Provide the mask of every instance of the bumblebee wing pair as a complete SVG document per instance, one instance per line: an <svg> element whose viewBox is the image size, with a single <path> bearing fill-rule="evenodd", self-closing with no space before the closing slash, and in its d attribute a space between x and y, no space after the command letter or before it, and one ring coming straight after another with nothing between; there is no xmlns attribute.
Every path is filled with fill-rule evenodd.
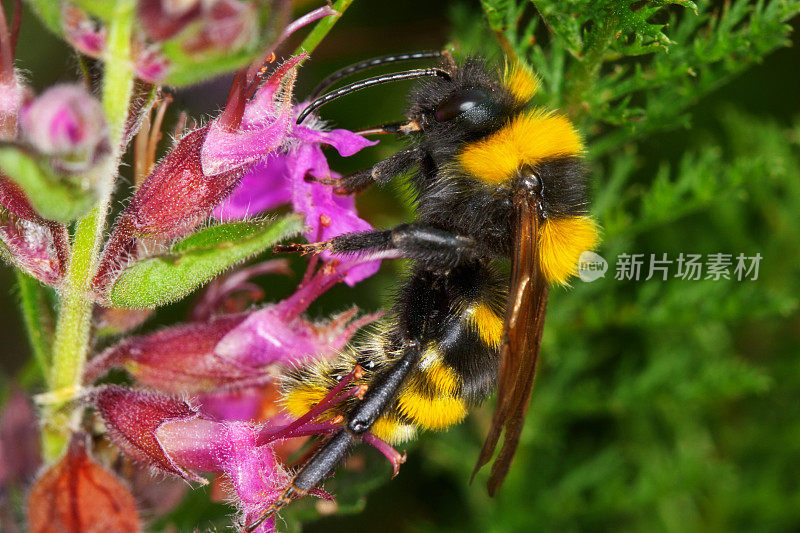
<svg viewBox="0 0 800 533"><path fill-rule="evenodd" d="M516 223L510 288L504 325L505 341L502 346L498 380L498 392L497 405L490 429L471 478L493 457L500 435L505 432L502 448L492 467L487 486L490 495L494 495L506 476L518 445L532 389L543 331L548 294L548 287L538 265L537 241L541 216L522 193L515 196Z"/></svg>

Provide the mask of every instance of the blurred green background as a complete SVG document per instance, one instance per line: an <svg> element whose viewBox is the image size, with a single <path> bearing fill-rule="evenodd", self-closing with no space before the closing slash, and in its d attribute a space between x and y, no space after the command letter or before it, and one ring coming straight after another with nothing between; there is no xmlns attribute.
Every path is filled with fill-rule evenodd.
<svg viewBox="0 0 800 533"><path fill-rule="evenodd" d="M325 486L340 496L341 514L306 522L304 532L357 531L797 531L800 527L800 322L797 312L800 271L800 44L794 32L791 47L776 50L735 76L724 78L686 110L686 118L627 137L591 160L596 216L606 231L599 253L610 261L607 276L590 284L576 281L570 290L553 290L539 371L522 443L505 486L493 500L485 494L485 472L471 486L467 483L491 416L492 403L476 410L464 424L446 433L427 433L409 447L409 458L396 479L388 483L390 468L371 450L364 450L366 472L345 472ZM328 73L354 61L386 53L441 47L448 43L500 57L493 32L478 2L408 0L400 2L356 1L301 72L297 94L300 98ZM619 254L717 253L763 255L757 281L614 280L614 261ZM67 48L26 15L18 49L19 62L37 89L78 76L76 62ZM394 84L354 95L325 107L324 117L339 126L356 129L400 118L409 84ZM15 301L12 271L5 265L0 270L0 343L4 348L0 371L6 384L23 369L29 355ZM338 286L313 306L312 316L326 316L355 302L368 311L386 305L403 266L385 262L380 274L353 289ZM167 530L224 529L227 507L207 504L207 493L198 490L172 515L153 526ZM412 216L401 185L371 190L359 198L360 213L377 227L388 227ZM176 93L170 116L185 108L196 118L210 115L222 105L230 81L225 79ZM333 168L348 173L392 154L400 145L390 139L347 160L333 158ZM145 330L185 319L187 302L160 310ZM590 141L614 131L615 125L590 113L582 119ZM294 530L315 504L311 501L288 514L283 529ZM296 280L270 280L268 300L288 295ZM530 5L517 20L539 16ZM296 6L299 13L318 4L304 0ZM558 101L558 91L545 91L545 101ZM679 41L668 53L694 44ZM540 25L533 37L539 38L548 31ZM367 486L381 485L364 498ZM610 66L598 75L614 76ZM565 14L576 2L564 2ZM746 61L733 53L729 61Z"/></svg>

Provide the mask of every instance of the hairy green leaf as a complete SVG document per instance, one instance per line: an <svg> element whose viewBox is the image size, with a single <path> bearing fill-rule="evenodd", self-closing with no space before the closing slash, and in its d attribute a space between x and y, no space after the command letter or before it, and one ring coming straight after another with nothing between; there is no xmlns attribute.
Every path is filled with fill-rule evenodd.
<svg viewBox="0 0 800 533"><path fill-rule="evenodd" d="M276 221L266 220L228 223L207 228L175 244L169 252L144 259L125 269L112 287L109 298L113 306L127 308L153 308L180 299L211 280L227 269L248 258L259 254L278 241L298 234L302 228L301 220L295 216L289 216Z"/></svg>
<svg viewBox="0 0 800 533"><path fill-rule="evenodd" d="M96 199L94 190L89 185L83 187L72 180L58 175L43 161L20 149L10 146L1 146L0 151L0 171L15 182L22 188L32 205L40 215L47 219L65 223L70 222L87 213L92 207Z"/></svg>

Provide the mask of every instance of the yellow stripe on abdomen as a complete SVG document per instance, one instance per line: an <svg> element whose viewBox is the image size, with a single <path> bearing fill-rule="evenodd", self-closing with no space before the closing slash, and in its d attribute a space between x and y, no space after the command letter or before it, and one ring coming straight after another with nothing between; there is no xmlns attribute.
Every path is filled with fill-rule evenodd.
<svg viewBox="0 0 800 533"><path fill-rule="evenodd" d="M304 384L305 385L295 386L284 392L283 403L286 410L294 417L299 417L303 415L322 400L329 391L322 386L312 386Z"/></svg>
<svg viewBox="0 0 800 533"><path fill-rule="evenodd" d="M416 435L416 428L412 425L401 422L396 416L385 414L376 420L370 430L371 433L391 444L395 444L413 439Z"/></svg>
<svg viewBox="0 0 800 533"><path fill-rule="evenodd" d="M410 388L401 392L397 400L397 410L405 417L425 429L442 429L459 422L467 415L466 404L461 400L452 396L427 397Z"/></svg>
<svg viewBox="0 0 800 533"><path fill-rule="evenodd" d="M499 347L501 343L503 334L504 320L491 309L491 307L483 303L478 303L469 309L469 319L471 323L476 330L483 343L490 347L495 348Z"/></svg>

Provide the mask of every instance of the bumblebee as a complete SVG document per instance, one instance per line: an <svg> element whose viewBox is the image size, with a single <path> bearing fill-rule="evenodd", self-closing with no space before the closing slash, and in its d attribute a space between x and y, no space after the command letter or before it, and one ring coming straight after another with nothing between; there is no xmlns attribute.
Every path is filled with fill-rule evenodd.
<svg viewBox="0 0 800 533"><path fill-rule="evenodd" d="M339 194L355 194L375 183L382 184L400 174L408 174L416 197L416 216L413 222L389 229L342 235L325 242L281 247L283 251L401 257L410 260L411 268L398 293L392 312L377 330L337 359L294 370L282 385L285 408L298 418L313 408L358 367L353 385L367 385L364 396L352 396L323 412L321 419L343 421L296 473L289 488L264 516L269 516L295 498L303 496L334 471L354 444L372 435L393 444L409 440L421 429L441 430L459 422L497 387L498 401L490 430L474 471L490 461L502 435L504 439L487 484L491 495L497 490L509 469L519 438L532 387L543 328L549 285L563 285L576 273L579 254L595 246L599 230L588 214L589 203L581 137L566 116L530 106L539 82L523 65L507 65L504 72L495 72L482 60L473 58L458 64L445 52L426 52L373 59L342 70L327 78L314 95L342 77L381 63L440 56L439 67L404 71L362 80L314 99L298 118L298 123L321 105L355 90L400 79L421 78L409 94L406 120L363 131L367 133L395 133L408 140L408 147L371 167L331 183ZM497 265L510 258L510 278Z"/></svg>

